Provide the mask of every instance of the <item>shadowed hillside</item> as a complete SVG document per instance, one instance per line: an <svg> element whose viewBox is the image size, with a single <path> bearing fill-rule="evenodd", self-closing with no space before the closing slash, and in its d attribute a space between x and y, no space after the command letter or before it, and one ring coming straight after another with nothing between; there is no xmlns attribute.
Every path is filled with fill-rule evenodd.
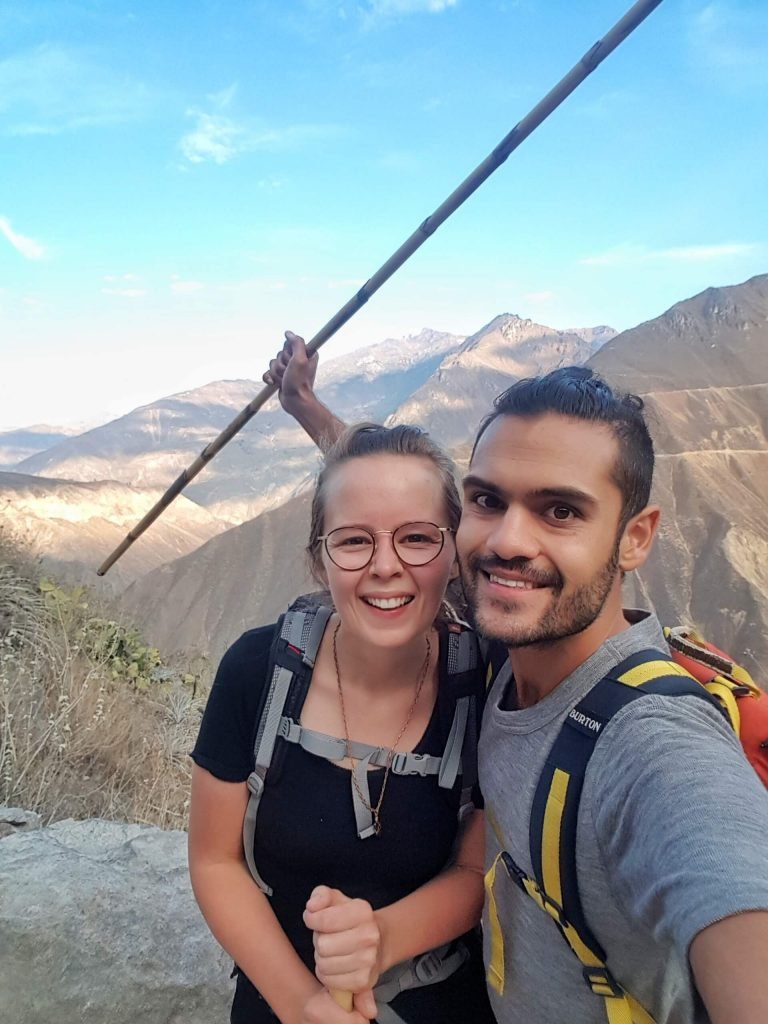
<svg viewBox="0 0 768 1024"><path fill-rule="evenodd" d="M183 497L174 502L142 544L133 546L101 582L94 572L107 553L119 543L127 532L160 496L160 492L112 482L77 483L65 480L53 480L14 473L0 473L0 527L23 543L25 549L40 559L44 568L62 579L77 580L115 591L158 566L192 551L223 530L226 525L199 506Z"/></svg>

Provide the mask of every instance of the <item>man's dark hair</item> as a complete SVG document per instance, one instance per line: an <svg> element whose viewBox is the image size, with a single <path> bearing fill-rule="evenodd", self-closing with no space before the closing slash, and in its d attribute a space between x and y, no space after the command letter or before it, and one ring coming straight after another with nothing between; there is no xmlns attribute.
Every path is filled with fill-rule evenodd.
<svg viewBox="0 0 768 1024"><path fill-rule="evenodd" d="M613 469L612 476L622 495L621 531L631 518L648 504L652 482L654 463L653 443L645 420L643 400L635 394L615 392L606 381L588 367L569 366L557 369L541 377L521 379L496 398L493 411L481 423L472 452L473 458L480 439L491 423L501 416L531 417L550 413L590 422L603 423L611 428L618 442L619 454Z"/></svg>

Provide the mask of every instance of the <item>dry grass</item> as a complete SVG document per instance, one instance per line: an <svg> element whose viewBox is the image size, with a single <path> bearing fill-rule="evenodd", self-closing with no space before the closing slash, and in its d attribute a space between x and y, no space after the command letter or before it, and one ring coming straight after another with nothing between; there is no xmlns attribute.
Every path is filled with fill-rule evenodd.
<svg viewBox="0 0 768 1024"><path fill-rule="evenodd" d="M46 822L67 817L101 817L182 829L186 825L190 771L189 753L199 725L201 702L180 671L162 668L144 692L137 688L135 674L122 673L125 660L117 660L109 644L94 645L93 637L107 617L95 613L90 597L81 589L58 589L42 594L37 567L0 539L0 803L39 811Z"/></svg>

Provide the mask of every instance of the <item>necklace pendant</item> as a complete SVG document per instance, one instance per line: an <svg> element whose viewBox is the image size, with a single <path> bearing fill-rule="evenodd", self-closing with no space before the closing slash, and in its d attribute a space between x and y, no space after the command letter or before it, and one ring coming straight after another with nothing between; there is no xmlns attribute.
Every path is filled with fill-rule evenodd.
<svg viewBox="0 0 768 1024"><path fill-rule="evenodd" d="M373 827L375 835L380 835L382 830L379 813L374 810L373 815Z"/></svg>

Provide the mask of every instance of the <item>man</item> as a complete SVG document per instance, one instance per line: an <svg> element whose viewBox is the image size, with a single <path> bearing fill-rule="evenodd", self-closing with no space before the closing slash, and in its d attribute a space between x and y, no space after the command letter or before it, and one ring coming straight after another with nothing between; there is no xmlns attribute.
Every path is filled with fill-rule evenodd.
<svg viewBox="0 0 768 1024"><path fill-rule="evenodd" d="M736 737L715 708L697 696L646 695L625 705L604 727L586 771L575 833L578 888L587 924L604 952L609 974L593 984L555 925L520 882L534 875L529 836L534 795L548 755L570 713L604 676L637 651L667 648L655 616L621 609L621 582L624 574L645 564L658 526L660 510L649 502L654 453L638 397L617 395L587 368L566 368L534 380L519 382L501 396L479 432L464 485L464 511L457 542L464 586L480 632L507 648L508 660L489 692L480 745L480 780L487 809L489 889L484 932L492 1002L499 1024L609 1024L655 1021L659 1024L764 1024L768 1019L768 796L744 758ZM336 433L340 424L312 396L312 371L299 338L290 337L288 354L270 364L275 380L283 379L283 404L315 435Z"/></svg>

